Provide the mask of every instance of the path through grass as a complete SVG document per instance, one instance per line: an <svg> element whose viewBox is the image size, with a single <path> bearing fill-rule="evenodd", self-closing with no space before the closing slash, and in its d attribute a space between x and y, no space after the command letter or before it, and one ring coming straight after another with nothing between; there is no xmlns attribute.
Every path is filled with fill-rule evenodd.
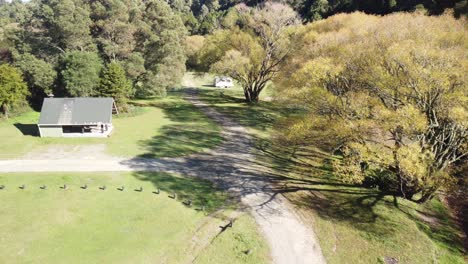
<svg viewBox="0 0 468 264"><path fill-rule="evenodd" d="M419 205L399 198L395 199L390 196L382 196L377 190L344 184L337 179L326 164L330 156L315 149L306 149L291 160L291 152L287 146L279 145L269 138L276 120L300 113L298 110L287 108L274 102L264 101L254 105L244 104L242 91L239 86L229 89L208 88L212 78L208 74L200 78L192 74L187 76L189 82L200 88L199 97L218 111L230 116L249 129L255 139L257 162L276 169L279 176L278 192L290 200L304 218L314 229L320 241L323 253L329 263L385 263L385 259L395 258L401 263L463 263L463 247L458 228L443 203L436 199L424 205Z"/></svg>

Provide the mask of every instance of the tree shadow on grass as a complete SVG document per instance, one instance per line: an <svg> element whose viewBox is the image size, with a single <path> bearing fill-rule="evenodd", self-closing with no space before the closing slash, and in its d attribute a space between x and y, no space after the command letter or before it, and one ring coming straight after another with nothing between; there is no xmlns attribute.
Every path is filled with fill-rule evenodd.
<svg viewBox="0 0 468 264"><path fill-rule="evenodd" d="M431 201L427 202L421 209L411 210L412 209L401 205L395 197L394 207L403 213L410 219L415 222L418 228L434 241L438 242L443 247L448 250L462 255L466 253L464 245L463 236L461 236L461 232L457 227L456 220L451 216L442 202L437 198L435 198Z"/></svg>
<svg viewBox="0 0 468 264"><path fill-rule="evenodd" d="M39 136L39 133L38 128L36 124L29 124L15 123L14 125L23 135L28 136Z"/></svg>
<svg viewBox="0 0 468 264"><path fill-rule="evenodd" d="M445 248L457 254L464 254L463 241L459 234L454 220L448 213L442 203L437 200L432 201L425 205L419 205L380 191L374 188L365 188L360 185L346 184L336 178L330 165L331 155L327 158L324 154L313 149L308 149L309 153L303 153L302 157L291 158L290 152L287 146L277 146L273 141L268 144L257 144L257 151L262 154L257 156L262 162L274 164L275 168L294 180L289 181L288 185L284 185L282 192L291 194L285 196L296 206L313 210L321 218L329 221L342 222L358 230L366 239L384 241L392 236L401 229L403 224L399 217L405 217L416 224L418 228L434 241L438 243ZM313 163L303 162L303 157L318 161ZM433 223L427 221L427 219L435 219ZM294 191L295 186L299 192Z"/></svg>
<svg viewBox="0 0 468 264"><path fill-rule="evenodd" d="M350 192L334 186L333 190L329 190L318 188L314 190L293 199L292 202L298 206L305 208L313 209L317 213L320 218L330 221L340 222L344 222L369 235L373 238L384 239L389 236L392 236L398 227L397 223L386 217L376 212L376 206L385 202L385 195L371 191L360 191L355 189L355 192Z"/></svg>
<svg viewBox="0 0 468 264"><path fill-rule="evenodd" d="M240 154L236 158L228 157L223 161L230 164L245 164L243 173L235 175L239 182L232 181L219 184L228 188L235 186L240 190L239 195L243 196L258 192L270 194L269 198L257 206L265 206L280 194L288 198L295 197L291 201L297 206L304 206L315 210L321 217L349 223L360 229L369 233L376 237L383 237L390 236L397 227L395 222L378 214L374 208L385 201L385 195L374 189L366 189L357 185L344 183L335 178L330 165L321 162L325 159L331 157L328 154L310 149L303 149L296 155L292 154L288 146L280 146L274 142L250 135L251 140L244 139L244 145L248 140L255 154L255 159L243 160ZM243 99L223 92L206 90L197 90L197 97L219 112L233 119L242 126L261 130L265 130L272 127L277 119L300 113L301 110L289 108L270 102L262 102L258 104L248 105L244 103ZM212 167L223 167L222 160L211 160ZM227 149L237 147L234 140L231 147L226 146ZM310 160L321 160L311 164ZM206 170L206 168L193 168L197 170Z"/></svg>
<svg viewBox="0 0 468 264"><path fill-rule="evenodd" d="M160 101L145 103L135 103L136 105L161 108L166 116L172 122L177 123L163 126L159 132L161 133L148 140L142 140L138 143L147 150L145 154L139 156L144 158L167 157L171 157L184 156L212 148L219 144L222 140L220 133L220 128L198 109L190 103L181 99L173 101ZM172 92L173 95L178 92Z"/></svg>
<svg viewBox="0 0 468 264"><path fill-rule="evenodd" d="M280 190L291 203L300 208L314 211L319 217L328 221L343 222L361 231L361 234L380 239L384 239L394 234L398 226L393 220L379 213L377 207L387 202L388 196L373 188L364 188L360 185L345 183L335 177L330 163L332 156L315 148L305 148L300 151L294 150L289 146L285 146L273 140L257 140L255 147L257 161L266 164L271 164L270 166L283 175L285 181Z"/></svg>
<svg viewBox="0 0 468 264"><path fill-rule="evenodd" d="M214 186L212 182L206 180L190 178L180 177L166 173L141 171L132 173L136 178L143 181L148 181L161 190L170 194L175 193L177 194L177 199L182 201L191 199L193 207L200 208L204 205L207 212L211 212L218 209L226 203L228 196L223 192Z"/></svg>
<svg viewBox="0 0 468 264"><path fill-rule="evenodd" d="M271 142L267 142L257 137L250 135L251 139L241 138L233 139L224 147L228 153L230 148L239 153L236 157L207 157L203 160L185 163L192 169L206 173L216 173L218 167L220 174L233 174L238 181L221 182L218 186L240 190L238 196L243 196L258 192L269 193L271 197L259 206L266 205L278 195L284 195L290 193L315 193L319 192L327 196L342 197L342 199L325 199L314 202L310 196L298 201L297 205L316 206L316 210L326 217L332 217L340 220L361 223L371 223L377 221L378 216L372 209L385 196L374 190L361 188L356 185L343 183L332 177L331 167L323 164L317 165L310 164L299 158L291 159L287 147L278 146ZM256 105L246 105L242 98L230 95L223 92L206 90L197 90L197 97L220 113L232 118L242 126L263 130L271 127L278 118L298 113L298 109L285 108L270 102L262 102ZM238 146L250 144L246 142L254 143L251 145L257 154L255 159L243 160L243 155ZM302 151L302 158L311 159L323 159L328 155L317 151ZM387 225L388 230L381 230L380 233L391 232L392 225ZM241 167L234 170L228 169L233 163ZM354 199L346 200L350 195Z"/></svg>
<svg viewBox="0 0 468 264"><path fill-rule="evenodd" d="M161 130L161 135L155 136L148 140L144 140L139 142L146 150L146 152L139 157L147 158L184 156L189 155L202 150L211 148L220 143L222 139L217 130L213 129L208 129L202 125L192 124L178 124L176 125L170 125L164 126Z"/></svg>
<svg viewBox="0 0 468 264"><path fill-rule="evenodd" d="M323 161L327 159L327 154L309 149L301 150L300 155L292 156L287 146L275 146L274 141L270 144L254 144L259 141L230 128L231 124L234 129L238 123L246 127L265 129L271 126L277 118L290 110L275 110L276 106L265 103L246 107L235 97L200 91L198 97L222 114L232 118L235 122L227 121L224 127L232 136L216 148L216 154L206 153L180 159L154 161L154 164L141 163L137 160L129 161L129 165L138 168L151 168L187 176L186 180L189 184L172 180L164 182L171 189L177 189L182 192L188 191L191 196L197 196L197 191L191 189L193 180L203 178L215 183L210 188L215 186L233 193L229 200L235 202L240 202L242 197L254 194L267 194L262 202L251 207L260 207L265 206L279 196L284 196L297 206L313 209L321 218L345 223L349 226L361 231L362 236L367 236L369 240L384 240L393 236L401 226L400 219L390 211L393 205L388 196L377 190L341 182L334 176L330 165ZM183 122L197 119L197 115L190 117L192 111L189 106L168 104L158 106L167 109L170 118ZM136 176L153 182L156 186L163 183L150 173L137 173ZM198 128L189 132L194 134L180 139L184 141L197 137ZM153 147L149 141L143 143L153 148L163 145L157 139ZM175 128L163 133L169 137L180 128ZM168 150L178 143L172 143L165 146ZM255 158L250 154L252 147L256 153ZM203 138L196 139L203 144Z"/></svg>

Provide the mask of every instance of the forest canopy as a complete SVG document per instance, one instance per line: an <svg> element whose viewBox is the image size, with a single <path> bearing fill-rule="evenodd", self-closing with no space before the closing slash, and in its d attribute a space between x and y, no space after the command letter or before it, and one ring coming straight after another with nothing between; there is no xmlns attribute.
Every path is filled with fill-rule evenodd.
<svg viewBox="0 0 468 264"><path fill-rule="evenodd" d="M136 96L164 95L167 88L178 86L185 71L185 58L183 44L187 31L179 14L163 1L99 0L95 1L75 0L35 0L27 2L15 1L11 3L0 2L1 21L0 48L1 60L20 69L30 91L30 102L34 105L40 104L44 96L51 93L58 96L95 96L101 94L103 89L99 89L100 78L118 78L114 80L107 80L108 83L125 83L125 88L113 89L120 92L115 98L126 98ZM124 77L121 73L120 69L124 69ZM120 74L109 74L109 71ZM131 87L127 88L127 81ZM107 66L111 67L104 72Z"/></svg>
<svg viewBox="0 0 468 264"><path fill-rule="evenodd" d="M247 57L251 65L266 63L273 66L260 74L258 68L241 66L243 73L237 71L236 78L242 82L249 73L255 73L256 79L245 82L246 94L250 101L257 101L259 94L277 71L278 62L284 59L288 52L286 42L290 41L286 23L281 30L272 28L284 22L294 24L322 19L337 13L359 11L374 14L385 14L401 11L415 11L431 15L438 15L450 8L455 16L464 16L467 8L467 0L434 1L416 0L411 1L389 0L375 1L321 0L279 1L269 7L267 2L232 0L171 0L167 1L95 0L34 0L28 1L14 0L10 1L0 0L0 62L10 64L20 70L29 90L28 101L32 106L39 106L47 93L59 96L93 96L100 93L96 89L105 68L112 63L120 65L131 87L124 94L116 95L120 98L128 97L165 96L167 88L178 87L187 65L191 70L213 70L226 73L230 70L223 66L222 59L206 58L211 51L201 48L209 46L211 41L232 41L228 39L221 39L222 33L228 38L247 37L263 51L254 53L232 46L220 53L226 56L241 56L240 63ZM283 47L280 51L269 46L271 41ZM261 33L269 31L283 35L272 36ZM199 57L203 51L205 58ZM90 76L87 80L81 76ZM262 29L259 25L267 25Z"/></svg>

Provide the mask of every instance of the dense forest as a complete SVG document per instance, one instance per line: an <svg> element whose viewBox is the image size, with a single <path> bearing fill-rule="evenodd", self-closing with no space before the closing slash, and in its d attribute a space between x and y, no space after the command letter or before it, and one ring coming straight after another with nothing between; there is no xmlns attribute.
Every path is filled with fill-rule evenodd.
<svg viewBox="0 0 468 264"><path fill-rule="evenodd" d="M207 0L134 1L130 0L41 0L1 2L0 7L0 103L3 115L7 117L11 110L28 104L37 108L48 93L60 96L113 96L124 111L129 98L165 95L167 88L178 87L186 69L230 75L241 85L247 102L256 103L266 86L274 89L277 102L305 109L307 114L278 123L277 140L291 147L318 146L340 156L332 166L346 182L377 186L386 192L419 202L428 201L440 187L448 187L460 180L455 177L466 164L468 152L468 93L466 83L466 18L467 1L383 0L379 1L325 0L295 0L261 3L257 1Z"/></svg>
<svg viewBox="0 0 468 264"><path fill-rule="evenodd" d="M204 40L203 36L212 35L211 40L220 35L220 30L237 28L244 29L249 28L249 22L242 10L254 9L259 1L219 0L172 0L168 1L88 0L47 1L43 0L23 1L17 0L9 1L1 0L0 5L0 60L11 65L22 74L29 90L18 92L19 98L27 94L30 104L37 106L45 95L52 93L58 96L81 96L114 95L123 106L126 98L154 95L164 95L167 88L177 86L185 71L187 57L187 66L192 69L207 70L214 58L206 54L203 63L197 63L194 54ZM397 11L419 11L428 14L440 14L449 7L457 17L466 12L467 1L398 1L394 0L368 1L334 0L302 1L284 0L298 15L293 23L298 24L327 17L336 13L358 11L375 14L385 14ZM12 98L2 104L3 113L18 100ZM251 88L255 91L251 100L255 101L263 86ZM270 80L267 72L262 84Z"/></svg>
<svg viewBox="0 0 468 264"><path fill-rule="evenodd" d="M160 1L60 1L33 1L25 3L15 1L10 4L2 3L1 59L21 71L29 88L29 97L33 102L40 101L45 94L53 93L59 96L77 96L114 95L120 103L127 97L164 94L166 88L177 85L185 71L185 58L182 45L186 30L180 16L167 3Z"/></svg>

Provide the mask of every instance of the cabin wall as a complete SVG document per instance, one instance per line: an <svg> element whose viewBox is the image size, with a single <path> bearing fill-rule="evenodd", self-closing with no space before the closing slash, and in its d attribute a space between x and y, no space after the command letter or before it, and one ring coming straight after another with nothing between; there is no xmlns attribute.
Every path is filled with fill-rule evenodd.
<svg viewBox="0 0 468 264"><path fill-rule="evenodd" d="M63 137L62 126L39 126L39 130L41 138L42 137Z"/></svg>

